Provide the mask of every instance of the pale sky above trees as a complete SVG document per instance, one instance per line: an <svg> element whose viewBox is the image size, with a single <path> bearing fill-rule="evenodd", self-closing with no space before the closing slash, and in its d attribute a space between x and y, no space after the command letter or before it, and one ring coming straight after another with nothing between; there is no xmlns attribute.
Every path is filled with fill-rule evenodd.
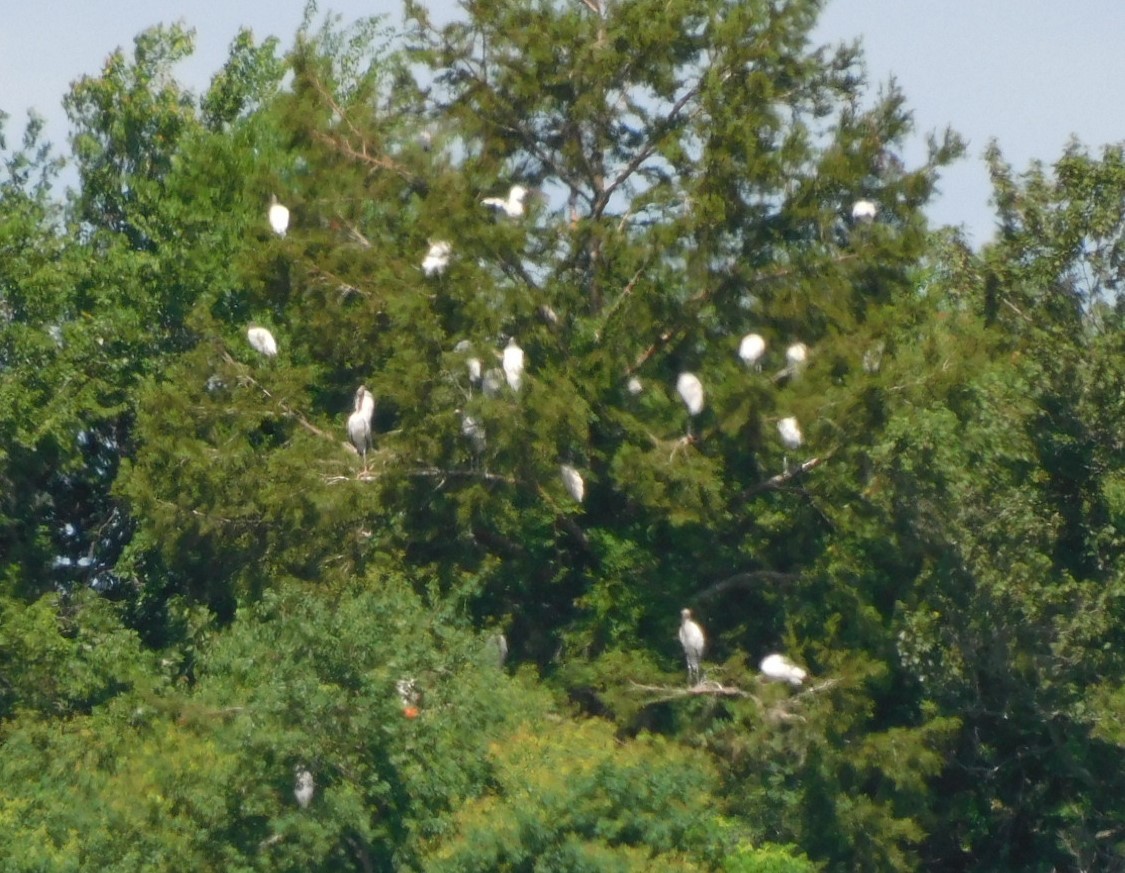
<svg viewBox="0 0 1125 873"><path fill-rule="evenodd" d="M980 157L990 138L997 137L1005 156L1020 170L1033 158L1054 163L1072 134L1092 149L1125 138L1125 102L1120 100L1125 64L1118 42L1125 29L1125 6L1116 0L1079 0L1065 4L1052 0L948 0L942 3L904 3L899 0L836 0L829 2L816 34L828 42L862 37L873 83L895 74L915 114L919 130L908 164L924 155L924 134L950 124L969 141L969 157L946 172L941 196L929 211L936 223L966 225L976 245L990 239L993 225L986 169ZM60 101L70 82L83 74L97 74L106 56L117 46L130 46L134 34L151 25L182 20L197 30L197 53L182 69L180 80L201 91L225 59L227 47L241 25L250 26L259 38L276 34L286 46L301 22L304 0L105 0L96 4L49 0L22 6L0 30L0 108L20 120L30 106L48 118L48 135L61 146L66 127ZM386 11L394 23L400 19L401 5L358 0L324 0L320 11L336 11L346 20ZM450 0L430 3L435 14L454 9Z"/></svg>

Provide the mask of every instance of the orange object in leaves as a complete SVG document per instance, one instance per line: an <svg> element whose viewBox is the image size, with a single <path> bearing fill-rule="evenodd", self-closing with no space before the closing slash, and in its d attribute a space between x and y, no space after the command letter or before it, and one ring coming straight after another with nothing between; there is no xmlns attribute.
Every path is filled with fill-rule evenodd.
<svg viewBox="0 0 1125 873"><path fill-rule="evenodd" d="M418 707L411 705L405 706L403 711L405 716L410 719L418 718L420 711Z"/></svg>

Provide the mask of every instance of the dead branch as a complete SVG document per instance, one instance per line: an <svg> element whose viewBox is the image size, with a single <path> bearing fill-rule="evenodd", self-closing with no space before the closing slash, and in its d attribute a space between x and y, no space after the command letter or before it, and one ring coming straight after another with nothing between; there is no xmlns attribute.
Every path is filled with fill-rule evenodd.
<svg viewBox="0 0 1125 873"><path fill-rule="evenodd" d="M827 455L822 457L814 457L791 469L775 475L768 479L750 486L738 495L738 500L743 501L754 495L764 491L778 488L820 465L832 456Z"/></svg>

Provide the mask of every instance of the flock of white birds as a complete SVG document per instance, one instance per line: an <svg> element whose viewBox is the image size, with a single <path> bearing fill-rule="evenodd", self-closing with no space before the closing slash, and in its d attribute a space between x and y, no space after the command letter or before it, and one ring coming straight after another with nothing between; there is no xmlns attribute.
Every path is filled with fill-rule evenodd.
<svg viewBox="0 0 1125 873"><path fill-rule="evenodd" d="M485 370L479 357L467 358L470 385L480 388L486 396L497 397L505 383L516 394L522 387L527 357L513 335L501 353L501 368ZM376 399L364 385L356 390L353 410L347 421L348 438L362 459L364 474L367 470L367 454L372 445L371 426ZM701 663L706 641L701 627L691 618L691 610L684 608L679 636L685 655L690 683L695 686L702 678ZM760 670L765 678L800 686L808 673L781 654L769 654L761 661ZM705 409L704 386L696 374L682 371L677 378L676 390L692 419ZM488 197L481 200L482 205L499 210L512 219L523 217L529 192L523 185L512 185L506 198ZM452 244L442 239L432 241L420 266L426 278L442 275L448 267L453 253ZM759 333L749 333L741 339L737 355L748 366L759 371L768 343ZM487 443L484 425L468 413L462 413L461 432L477 455L484 453ZM250 326L246 336L253 349L267 357L277 357L278 343L267 327ZM803 437L797 418L787 415L776 422L783 447L793 451L803 444ZM579 471L570 464L560 464L560 475L567 493L579 504L585 499L585 483ZM287 234L291 212L272 195L267 217L272 231L283 239ZM786 350L787 374L796 376L808 361L809 349L803 342L793 342ZM314 786L311 772L299 767L295 795L303 809L312 800ZM859 200L852 206L852 221L869 224L876 218L877 206L869 200ZM865 355L864 366L869 372L877 368L882 352L881 346ZM630 375L626 387L630 394L638 395L645 389L640 379ZM454 350L467 353L471 346L463 339Z"/></svg>

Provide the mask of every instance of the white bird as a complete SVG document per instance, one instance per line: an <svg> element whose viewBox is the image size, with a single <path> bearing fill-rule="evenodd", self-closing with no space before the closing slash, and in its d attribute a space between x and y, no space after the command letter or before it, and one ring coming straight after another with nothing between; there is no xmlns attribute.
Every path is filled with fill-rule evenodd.
<svg viewBox="0 0 1125 873"><path fill-rule="evenodd" d="M865 352L862 361L863 370L870 374L876 374L880 369L885 346L884 341L879 341Z"/></svg>
<svg viewBox="0 0 1125 873"><path fill-rule="evenodd" d="M509 653L509 647L505 636L502 632L498 632L490 638L490 645L496 649L498 667L503 668Z"/></svg>
<svg viewBox="0 0 1125 873"><path fill-rule="evenodd" d="M631 376L626 383L626 389L631 395L636 396L642 393L644 389L642 381L635 376Z"/></svg>
<svg viewBox="0 0 1125 873"><path fill-rule="evenodd" d="M865 223L870 223L874 221L877 213L877 206L871 201L862 198L854 203L852 209L852 217L853 221Z"/></svg>
<svg viewBox="0 0 1125 873"><path fill-rule="evenodd" d="M404 708L409 706L413 706L418 704L420 700L420 695L415 678L404 679L396 680L395 687Z"/></svg>
<svg viewBox="0 0 1125 873"><path fill-rule="evenodd" d="M296 778L294 792L295 798L300 808L305 809L309 806L313 798L315 791L315 784L313 776L310 771L299 765L295 769L295 774Z"/></svg>
<svg viewBox="0 0 1125 873"><path fill-rule="evenodd" d="M528 192L524 186L516 184L510 188L507 198L487 197L481 201L483 205L500 209L510 218L519 218L525 214L524 200Z"/></svg>
<svg viewBox="0 0 1125 873"><path fill-rule="evenodd" d="M689 680L689 684L693 686L701 680L701 661L705 646L705 638L701 627L692 618L690 609L684 608L681 612L682 621L679 632L679 639L684 650Z"/></svg>
<svg viewBox="0 0 1125 873"><path fill-rule="evenodd" d="M494 398L499 396L505 382L505 376L503 372L500 368L491 368L484 372L482 376L481 385L484 395L488 397Z"/></svg>
<svg viewBox="0 0 1125 873"><path fill-rule="evenodd" d="M479 455L485 451L486 445L486 434L483 425L473 417L467 414L462 415L461 432L469 441L475 453Z"/></svg>
<svg viewBox="0 0 1125 873"><path fill-rule="evenodd" d="M268 211L268 217L269 223L273 231L279 236L284 238L286 235L290 216L289 209L285 206L278 202L276 195L271 195L271 204Z"/></svg>
<svg viewBox="0 0 1125 873"><path fill-rule="evenodd" d="M366 454L371 447L371 423L375 406L375 399L365 386L361 385L356 391L354 401L354 412L348 417L347 426L349 440L363 459L363 470L367 470Z"/></svg>
<svg viewBox="0 0 1125 873"><path fill-rule="evenodd" d="M769 654L761 661L760 668L763 675L771 681L787 682L795 687L800 686L807 676L807 672L795 664L785 656L778 654Z"/></svg>
<svg viewBox="0 0 1125 873"><path fill-rule="evenodd" d="M796 371L803 367L807 361L808 355L808 348L803 342L798 342L790 345L786 351L786 359L790 371Z"/></svg>
<svg viewBox="0 0 1125 873"><path fill-rule="evenodd" d="M503 371L508 384L514 392L519 392L522 385L522 376L525 364L525 355L523 350L517 343L515 337L511 337L503 353L502 360Z"/></svg>
<svg viewBox="0 0 1125 873"><path fill-rule="evenodd" d="M777 426L782 442L787 449L795 449L800 447L803 442L803 436L795 417L787 417L778 421Z"/></svg>
<svg viewBox="0 0 1125 873"><path fill-rule="evenodd" d="M766 348L766 343L763 337L756 333L750 333L743 337L740 343L738 354L742 361L748 365L756 367Z"/></svg>
<svg viewBox="0 0 1125 873"><path fill-rule="evenodd" d="M580 473L573 466L563 463L560 467L560 472L565 488L573 499L577 502L582 503L584 498L585 488L584 481Z"/></svg>
<svg viewBox="0 0 1125 873"><path fill-rule="evenodd" d="M275 357L278 353L278 347L275 339L271 332L267 329L262 327L250 327L247 331L247 337L249 342L253 349L268 357Z"/></svg>
<svg viewBox="0 0 1125 873"><path fill-rule="evenodd" d="M688 411L690 416L697 416L704 409L704 392L702 384L698 377L688 371L679 375L676 388Z"/></svg>
<svg viewBox="0 0 1125 873"><path fill-rule="evenodd" d="M443 274L448 266L452 251L451 243L444 241L436 241L431 244L425 257L422 262L422 268L426 277Z"/></svg>
<svg viewBox="0 0 1125 873"><path fill-rule="evenodd" d="M476 357L470 357L466 359L470 383L473 385L480 385L482 377L482 363L480 359ZM464 339L455 344L454 351L460 353L467 353L471 351L471 343Z"/></svg>

